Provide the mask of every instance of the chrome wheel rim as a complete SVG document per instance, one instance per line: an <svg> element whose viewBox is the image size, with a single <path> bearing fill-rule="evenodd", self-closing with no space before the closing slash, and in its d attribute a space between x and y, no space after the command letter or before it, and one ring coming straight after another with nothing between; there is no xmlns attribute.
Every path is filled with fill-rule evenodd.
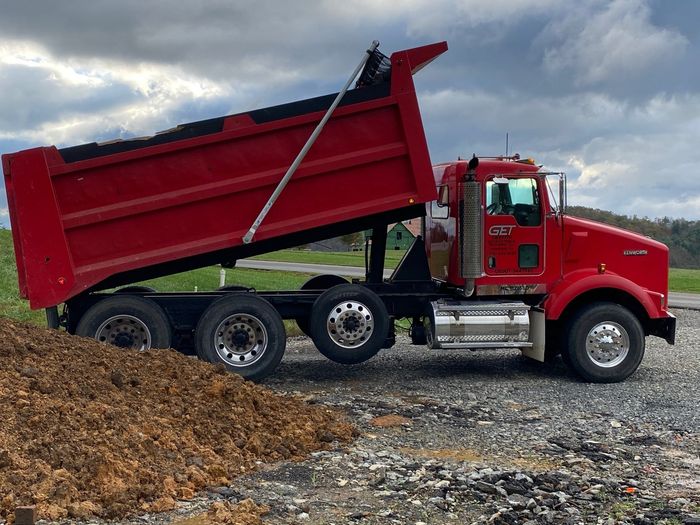
<svg viewBox="0 0 700 525"><path fill-rule="evenodd" d="M219 357L227 364L234 367L242 367L249 366L261 359L265 352L268 342L268 332L260 319L249 314L238 313L227 317L217 326L214 337L214 346Z"/></svg>
<svg viewBox="0 0 700 525"><path fill-rule="evenodd" d="M629 353L630 347L630 339L626 330L619 324L614 322L606 321L596 325L589 331L586 341L586 351L589 358L597 367L610 368L617 366L623 362Z"/></svg>
<svg viewBox="0 0 700 525"><path fill-rule="evenodd" d="M117 315L109 318L102 322L96 331L95 338L98 342L108 343L121 348L132 348L140 350L146 350L151 348L151 334L146 324L137 317L130 315Z"/></svg>
<svg viewBox="0 0 700 525"><path fill-rule="evenodd" d="M345 301L338 304L332 309L327 318L327 331L330 338L339 346L347 349L358 348L365 344L369 339L374 329L374 318L371 311L362 303L355 301Z"/></svg>

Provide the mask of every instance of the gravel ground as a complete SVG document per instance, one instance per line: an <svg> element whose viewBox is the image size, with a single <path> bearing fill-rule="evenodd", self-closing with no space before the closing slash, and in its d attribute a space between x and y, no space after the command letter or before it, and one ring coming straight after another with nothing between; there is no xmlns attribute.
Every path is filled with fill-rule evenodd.
<svg viewBox="0 0 700 525"><path fill-rule="evenodd" d="M351 445L315 454L304 462L278 464L239 479L234 486L217 488L183 505L179 511L163 516L145 516L131 523L165 523L207 508L215 500L239 501L248 497L271 508L263 520L264 524L380 524L485 523L508 524L571 523L700 524L700 311L678 310L677 344L674 348L657 338L647 338L647 353L640 369L623 384L599 385L581 383L558 359L553 365L540 365L510 351L432 351L409 345L406 338L363 365L347 367L325 360L306 339L290 340L286 356L276 375L264 383L275 390L341 408L357 426L361 434Z"/></svg>

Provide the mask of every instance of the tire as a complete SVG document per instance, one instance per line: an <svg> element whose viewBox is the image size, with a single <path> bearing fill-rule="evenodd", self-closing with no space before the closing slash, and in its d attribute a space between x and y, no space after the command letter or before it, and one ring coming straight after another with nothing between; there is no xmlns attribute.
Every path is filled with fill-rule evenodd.
<svg viewBox="0 0 700 525"><path fill-rule="evenodd" d="M340 364L356 364L366 361L378 353L387 338L390 321L385 305L379 297L372 291L359 285L349 284L341 284L331 288L318 297L313 306L310 319L311 336L318 350L327 358Z"/></svg>
<svg viewBox="0 0 700 525"><path fill-rule="evenodd" d="M114 291L115 294L123 294L144 293L153 293L157 291L153 288L147 286L134 285L130 286L127 286Z"/></svg>
<svg viewBox="0 0 700 525"><path fill-rule="evenodd" d="M634 373L640 364L644 355L645 343L644 331L638 319L627 309L615 303L599 302L584 307L574 314L568 323L565 337L567 344L562 352L566 363L585 380L597 383L610 383L622 381Z"/></svg>
<svg viewBox="0 0 700 525"><path fill-rule="evenodd" d="M300 290L326 290L334 286L341 284L346 284L349 282L342 277L331 274L321 274L313 277L309 279L301 286ZM310 336L309 320L310 315L295 318L298 327L305 335Z"/></svg>
<svg viewBox="0 0 700 525"><path fill-rule="evenodd" d="M230 371L252 380L259 380L271 374L279 364L285 351L286 335L281 317L271 304L256 296L240 294L231 294L219 298L210 305L199 320L195 332L195 348L200 359L217 364L221 363Z"/></svg>
<svg viewBox="0 0 700 525"><path fill-rule="evenodd" d="M100 301L88 309L77 324L76 335L93 338L101 342L109 343L122 348L132 348L142 350L146 350L150 348L170 348L172 342L171 325L166 315L160 306L150 299L143 297L117 294Z"/></svg>

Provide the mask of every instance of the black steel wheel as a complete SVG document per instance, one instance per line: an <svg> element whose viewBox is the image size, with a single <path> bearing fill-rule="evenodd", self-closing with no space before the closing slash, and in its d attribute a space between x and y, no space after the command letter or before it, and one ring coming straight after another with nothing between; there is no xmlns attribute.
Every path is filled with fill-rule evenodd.
<svg viewBox="0 0 700 525"><path fill-rule="evenodd" d="M93 338L100 342L107 343L123 348L131 348L141 350L146 350L150 348L171 348L171 328L169 320L160 306L148 298L119 294L103 299L88 309L80 320L76 328L76 335Z"/></svg>
<svg viewBox="0 0 700 525"><path fill-rule="evenodd" d="M385 305L375 293L363 286L351 284L341 284L331 288L318 297L312 308L310 320L311 337L319 351L330 360L344 364L354 364L364 362L377 354L382 347L387 337L390 321Z"/></svg>
<svg viewBox="0 0 700 525"><path fill-rule="evenodd" d="M286 333L281 317L270 303L256 296L241 294L231 294L219 298L210 305L199 320L195 332L195 348L200 359L213 363L222 363L229 370L251 380L259 380L271 374L282 359L286 344Z"/></svg>
<svg viewBox="0 0 700 525"><path fill-rule="evenodd" d="M326 290L334 286L341 284L347 284L348 282L345 278L332 274L322 274L310 278L301 286L300 290ZM295 320L299 328L305 335L310 336L309 320L310 316L308 315L301 317L297 317Z"/></svg>
<svg viewBox="0 0 700 525"><path fill-rule="evenodd" d="M623 306L614 303L600 302L585 306L575 313L568 323L565 336L567 344L561 353L566 354L565 361L578 374L587 381L598 383L609 383L622 381L635 372L642 360L645 348L645 338L643 328L635 315Z"/></svg>

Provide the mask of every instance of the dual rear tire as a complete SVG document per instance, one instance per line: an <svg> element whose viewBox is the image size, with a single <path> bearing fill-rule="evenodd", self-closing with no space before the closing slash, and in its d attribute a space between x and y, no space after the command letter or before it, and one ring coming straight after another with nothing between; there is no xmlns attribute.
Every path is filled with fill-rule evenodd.
<svg viewBox="0 0 700 525"><path fill-rule="evenodd" d="M195 332L195 346L199 358L212 363L221 363L229 370L251 380L261 379L271 374L279 364L284 354L286 343L286 333L281 317L270 303L256 296L241 294L231 294L215 300L206 310L199 320Z"/></svg>
<svg viewBox="0 0 700 525"><path fill-rule="evenodd" d="M100 342L111 344L121 348L129 348L139 350L146 350L152 348L170 348L172 344L172 335L171 324L162 308L149 298L122 294L116 294L98 302L88 309L81 318L75 330L76 335L93 338Z"/></svg>
<svg viewBox="0 0 700 525"><path fill-rule="evenodd" d="M217 299L207 308L200 318L195 331L195 348L200 359L216 364L221 363L229 370L249 379L258 380L272 373L281 360L285 350L286 338L284 326L278 312L266 301L258 297L241 293L231 293ZM75 330L76 335L87 337L122 348L145 350L153 348L170 348L172 344L172 330L170 321L161 307L149 298L132 295L125 291L104 299L89 308L81 318Z"/></svg>
<svg viewBox="0 0 700 525"><path fill-rule="evenodd" d="M343 364L356 364L366 361L378 353L384 345L390 325L389 315L383 302L374 292L362 286L350 284L340 284L329 289L319 296L312 307L310 319L310 335L318 350L330 360Z"/></svg>

